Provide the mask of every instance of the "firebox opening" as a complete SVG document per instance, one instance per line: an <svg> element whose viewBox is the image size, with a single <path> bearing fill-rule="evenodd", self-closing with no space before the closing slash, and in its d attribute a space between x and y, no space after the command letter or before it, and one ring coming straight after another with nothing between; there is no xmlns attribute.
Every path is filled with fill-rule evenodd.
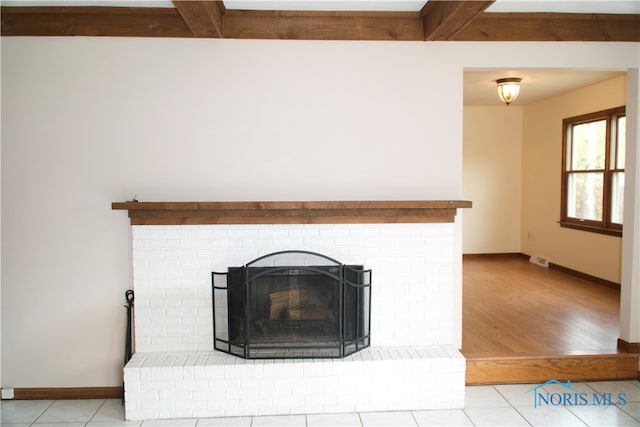
<svg viewBox="0 0 640 427"><path fill-rule="evenodd" d="M212 272L214 316L214 348L246 358L329 358L344 357L370 345L370 338L371 272L360 265L345 265L323 255L304 251L286 251L265 255L241 267L230 267L226 273Z"/></svg>

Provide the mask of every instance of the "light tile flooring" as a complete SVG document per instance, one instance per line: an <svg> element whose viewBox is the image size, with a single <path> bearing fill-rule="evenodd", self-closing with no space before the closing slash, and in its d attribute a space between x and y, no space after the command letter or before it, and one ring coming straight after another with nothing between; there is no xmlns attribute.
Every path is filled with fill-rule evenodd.
<svg viewBox="0 0 640 427"><path fill-rule="evenodd" d="M120 400L2 401L2 426L8 427L29 426L41 427L82 426L176 426L336 426L554 426L631 426L640 427L640 381L618 381L611 382L572 383L574 389L589 396L611 393L615 402L618 393L625 393L626 404L617 406L589 405L578 406L564 405L535 407L532 389L535 385L513 385L475 386L466 388L466 404L464 409L423 411L375 412L361 413L242 417L188 419L124 422L124 410ZM563 387L553 385L543 388L547 393L564 393Z"/></svg>

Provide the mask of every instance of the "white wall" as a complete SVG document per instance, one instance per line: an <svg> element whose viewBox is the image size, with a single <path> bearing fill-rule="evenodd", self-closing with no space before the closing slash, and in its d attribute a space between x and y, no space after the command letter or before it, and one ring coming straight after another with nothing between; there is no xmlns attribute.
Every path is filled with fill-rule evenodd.
<svg viewBox="0 0 640 427"><path fill-rule="evenodd" d="M608 80L534 103L526 106L524 116L522 178L523 215L522 220L522 252L530 255L537 254L546 257L553 263L620 284L622 238L560 227L561 195L562 137L562 119L625 105L626 80L624 76Z"/></svg>
<svg viewBox="0 0 640 427"><path fill-rule="evenodd" d="M458 79L451 66L431 68L422 44L255 42L251 41L107 39L97 38L3 38L3 102L11 107L3 111L3 203L4 209L3 334L5 384L20 387L120 385L125 324L124 292L129 286L128 224L123 212L111 212L110 203L137 195L140 200L228 200L459 199L461 195L461 127L450 125L450 116L459 116L460 104L447 96L446 87L457 87ZM437 108L425 101L431 97L442 99Z"/></svg>
<svg viewBox="0 0 640 427"><path fill-rule="evenodd" d="M473 208L464 210L463 254L507 253L521 253L520 231L521 227L521 191L523 107L514 106L484 107L469 107L464 108L463 138L463 199L473 201Z"/></svg>
<svg viewBox="0 0 640 427"><path fill-rule="evenodd" d="M1 316L2 308L2 254L2 244L0 244L0 389L2 388L2 384L4 384L2 380L2 314ZM0 134L0 195L1 197L2 179L1 155L2 151L2 138ZM2 240L2 211L1 207L2 205L0 196L0 243ZM0 42L0 82L1 80L1 50L2 46ZM2 103L0 103L0 119L2 116ZM1 94L2 92L1 84L0 86L0 101L2 98ZM0 126L1 129L1 123Z"/></svg>
<svg viewBox="0 0 640 427"><path fill-rule="evenodd" d="M640 290L640 231L640 149L639 145L640 131L640 120L627 125L627 141L635 141L635 144L627 142L626 146L624 227L623 245L620 320L620 338L630 343L636 343L640 342ZM629 71L627 78L627 124L630 117L638 117L640 110L640 74L638 68ZM640 44L637 49L640 51Z"/></svg>
<svg viewBox="0 0 640 427"><path fill-rule="evenodd" d="M137 193L139 200L424 199L456 199L462 197L462 72L467 67L594 67L623 68L639 66L637 44L627 43L401 43L75 38L2 38L2 386L23 387L120 386L125 322L124 291L130 286L129 229L124 213L110 211L110 202L125 200Z"/></svg>

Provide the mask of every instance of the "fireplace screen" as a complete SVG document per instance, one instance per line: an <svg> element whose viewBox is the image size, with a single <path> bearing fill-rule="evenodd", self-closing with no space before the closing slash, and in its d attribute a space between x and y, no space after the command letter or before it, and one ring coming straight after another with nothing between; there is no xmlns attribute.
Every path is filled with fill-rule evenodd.
<svg viewBox="0 0 640 427"><path fill-rule="evenodd" d="M360 265L345 265L324 255L303 251L287 251L273 253L256 259L241 267L231 267L224 273L212 272L214 340L215 349L245 358L335 358L347 356L370 345L371 270L366 270Z"/></svg>

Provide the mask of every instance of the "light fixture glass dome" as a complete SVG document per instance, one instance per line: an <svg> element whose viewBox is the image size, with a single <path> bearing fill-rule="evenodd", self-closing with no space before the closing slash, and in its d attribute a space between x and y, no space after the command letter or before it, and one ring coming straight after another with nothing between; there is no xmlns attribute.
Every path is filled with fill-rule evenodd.
<svg viewBox="0 0 640 427"><path fill-rule="evenodd" d="M504 78L496 80L497 86L498 94L501 100L506 103L507 107L511 103L517 98L519 94L521 78L512 77L510 78Z"/></svg>

